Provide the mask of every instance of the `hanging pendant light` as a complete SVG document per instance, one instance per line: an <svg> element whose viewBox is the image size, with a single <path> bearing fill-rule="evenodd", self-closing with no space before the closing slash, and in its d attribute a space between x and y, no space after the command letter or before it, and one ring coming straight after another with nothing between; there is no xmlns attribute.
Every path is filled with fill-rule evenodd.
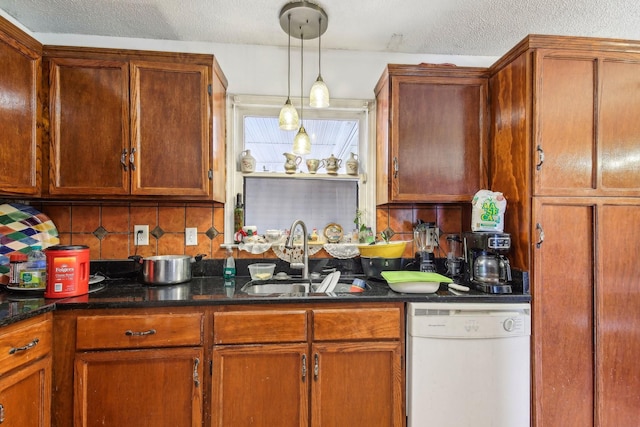
<svg viewBox="0 0 640 427"><path fill-rule="evenodd" d="M293 106L290 99L290 91L291 71L290 67L291 43L291 14L288 14L288 35L289 33L288 42L288 92L287 99L279 114L279 127L283 130L296 130L299 126L299 122L297 110Z"/></svg>
<svg viewBox="0 0 640 427"><path fill-rule="evenodd" d="M300 126L299 130L294 139L293 144L293 154L304 155L311 153L311 142L309 137L304 127L303 122L303 78L304 74L303 61L303 54L304 36L303 32L302 27L300 27L301 41L301 84L300 97L301 101L300 122Z"/></svg>
<svg viewBox="0 0 640 427"><path fill-rule="evenodd" d="M310 106L317 108L325 108L329 107L329 93L328 88L322 78L321 73L321 37L322 19L322 15L318 19L318 33L319 33L318 37L319 43L318 47L319 67L319 73L317 79L312 86L310 93Z"/></svg>

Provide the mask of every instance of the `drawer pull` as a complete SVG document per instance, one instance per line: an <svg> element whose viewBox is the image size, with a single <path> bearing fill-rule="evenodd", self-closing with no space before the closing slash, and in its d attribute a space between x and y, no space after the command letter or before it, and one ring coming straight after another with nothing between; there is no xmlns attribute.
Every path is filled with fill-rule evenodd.
<svg viewBox="0 0 640 427"><path fill-rule="evenodd" d="M316 354L314 354L314 379L317 380L319 375L319 356L316 352Z"/></svg>
<svg viewBox="0 0 640 427"><path fill-rule="evenodd" d="M136 149L134 146L131 150L129 157L130 168L132 172L136 170L135 161L135 157Z"/></svg>
<svg viewBox="0 0 640 427"><path fill-rule="evenodd" d="M157 334L155 329L150 329L150 330L139 332L128 330L125 333L125 335L130 336L141 336Z"/></svg>
<svg viewBox="0 0 640 427"><path fill-rule="evenodd" d="M4 407L1 403L0 406L0 423L2 423L4 422L5 414Z"/></svg>
<svg viewBox="0 0 640 427"><path fill-rule="evenodd" d="M306 380L307 371L306 360L306 354L303 354L302 357L302 382L305 382Z"/></svg>
<svg viewBox="0 0 640 427"><path fill-rule="evenodd" d="M15 354L15 353L28 350L34 347L38 344L39 340L40 339L36 338L34 340L24 346L20 347L14 347L9 350L9 354Z"/></svg>
<svg viewBox="0 0 640 427"><path fill-rule="evenodd" d="M545 159L544 152L541 146L539 144L536 149L536 150L538 153L538 157L539 161L536 165L536 170L541 170L543 164Z"/></svg>
<svg viewBox="0 0 640 427"><path fill-rule="evenodd" d="M536 223L536 230L538 231L538 235L539 237L537 242L536 243L536 247L539 248L541 247L545 237L543 228L542 227L540 223Z"/></svg>
<svg viewBox="0 0 640 427"><path fill-rule="evenodd" d="M398 159L397 157L393 157L393 177L396 178L398 177L399 168Z"/></svg>
<svg viewBox="0 0 640 427"><path fill-rule="evenodd" d="M126 148L122 150L122 152L120 162L123 167L124 171L128 171L128 169L126 161L127 154L127 150Z"/></svg>
<svg viewBox="0 0 640 427"><path fill-rule="evenodd" d="M194 362L193 377L194 383L196 388L198 388L200 384L199 377L198 369L200 361L199 358L195 358Z"/></svg>

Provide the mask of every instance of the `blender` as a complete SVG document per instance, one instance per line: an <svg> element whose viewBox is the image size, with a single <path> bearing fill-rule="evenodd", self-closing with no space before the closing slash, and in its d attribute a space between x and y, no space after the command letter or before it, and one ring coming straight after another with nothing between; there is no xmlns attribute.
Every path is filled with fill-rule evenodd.
<svg viewBox="0 0 640 427"><path fill-rule="evenodd" d="M446 260L446 269L447 267L446 275L452 278L459 277L462 275L462 270L463 260L461 248L462 248L462 241L460 235L456 234L449 234L446 239L448 248Z"/></svg>
<svg viewBox="0 0 640 427"><path fill-rule="evenodd" d="M414 229L414 241L416 242L418 249L418 254L420 258L420 272L436 272L436 268L434 254L434 250L439 244L439 231L434 222L420 222Z"/></svg>

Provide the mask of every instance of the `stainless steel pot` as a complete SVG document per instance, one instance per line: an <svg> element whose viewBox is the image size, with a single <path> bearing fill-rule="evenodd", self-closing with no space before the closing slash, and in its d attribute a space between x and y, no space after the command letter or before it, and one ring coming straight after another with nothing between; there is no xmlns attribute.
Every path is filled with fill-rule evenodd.
<svg viewBox="0 0 640 427"><path fill-rule="evenodd" d="M140 261L142 265L141 274L142 283L156 285L167 285L183 283L191 280L191 265L193 262L200 261L204 255L199 255L193 258L187 255L163 255L159 256L154 256L143 258Z"/></svg>

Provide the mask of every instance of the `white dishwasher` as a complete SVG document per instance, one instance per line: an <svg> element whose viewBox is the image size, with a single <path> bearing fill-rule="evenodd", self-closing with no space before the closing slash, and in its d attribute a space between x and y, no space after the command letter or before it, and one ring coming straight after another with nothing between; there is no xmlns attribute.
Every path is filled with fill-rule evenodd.
<svg viewBox="0 0 640 427"><path fill-rule="evenodd" d="M530 340L531 328L530 305L526 303L410 303L408 312L407 337L407 427L530 427Z"/></svg>

